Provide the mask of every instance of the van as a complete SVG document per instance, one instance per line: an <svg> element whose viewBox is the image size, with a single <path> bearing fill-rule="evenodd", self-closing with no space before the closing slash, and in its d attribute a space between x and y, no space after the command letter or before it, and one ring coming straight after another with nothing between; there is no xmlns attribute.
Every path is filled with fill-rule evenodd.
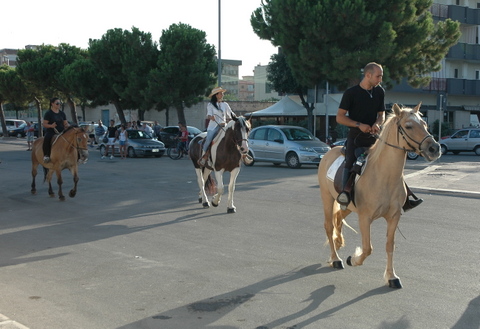
<svg viewBox="0 0 480 329"><path fill-rule="evenodd" d="M15 119L5 119L6 126L7 130L7 132L12 129L18 128L21 125L27 123L23 120ZM3 136L3 130L1 124L0 127L0 136Z"/></svg>

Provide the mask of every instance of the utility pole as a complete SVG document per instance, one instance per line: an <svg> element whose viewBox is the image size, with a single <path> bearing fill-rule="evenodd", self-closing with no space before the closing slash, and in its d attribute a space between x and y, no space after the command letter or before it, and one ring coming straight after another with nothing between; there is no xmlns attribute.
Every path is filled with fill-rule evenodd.
<svg viewBox="0 0 480 329"><path fill-rule="evenodd" d="M441 139L441 128L443 120L443 96L444 95L440 94L440 104L439 108L440 112L439 124L439 128L438 143Z"/></svg>
<svg viewBox="0 0 480 329"><path fill-rule="evenodd" d="M221 84L222 62L221 57L221 0L218 0L218 85L220 88Z"/></svg>

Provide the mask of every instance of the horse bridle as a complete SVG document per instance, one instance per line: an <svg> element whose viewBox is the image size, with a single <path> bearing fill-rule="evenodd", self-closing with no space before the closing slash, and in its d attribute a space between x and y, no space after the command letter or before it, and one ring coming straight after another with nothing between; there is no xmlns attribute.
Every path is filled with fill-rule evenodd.
<svg viewBox="0 0 480 329"><path fill-rule="evenodd" d="M71 142L66 139L63 135L65 131L63 131L59 134L58 138L62 137L69 145L69 146L74 148L77 150L79 157L80 155L80 151L83 150L88 150L88 148L83 148L78 145L78 141L76 137L75 138L77 146L76 144L76 146ZM72 127L71 129L75 130L75 137L78 133L76 130L78 128ZM54 129L57 134L58 132L55 127Z"/></svg>
<svg viewBox="0 0 480 329"><path fill-rule="evenodd" d="M397 138L398 140L398 135L401 135L403 139L410 148L411 149L408 149L404 147L400 147L396 145L391 144L381 139L379 135L375 135L375 137L387 145L404 151L407 152L414 152L420 155L424 154L421 148L422 144L424 143L426 139L431 138L433 139L433 135L429 134L427 135L419 142L414 139L410 136L408 134L405 130L400 124L400 120L397 126ZM409 140L413 142L419 146L416 149L409 141ZM409 139L408 141L407 138Z"/></svg>

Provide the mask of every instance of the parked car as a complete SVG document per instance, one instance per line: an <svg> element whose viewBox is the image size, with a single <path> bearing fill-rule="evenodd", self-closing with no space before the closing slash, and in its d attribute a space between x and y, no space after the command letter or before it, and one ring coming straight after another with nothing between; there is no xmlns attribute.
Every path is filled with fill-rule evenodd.
<svg viewBox="0 0 480 329"><path fill-rule="evenodd" d="M272 162L275 166L285 162L290 168L299 168L302 164L314 165L318 165L324 154L330 150L329 146L315 137L305 128L294 126L269 125L255 128L251 132L249 136L249 152L253 159L252 166L254 162Z"/></svg>
<svg viewBox="0 0 480 329"><path fill-rule="evenodd" d="M161 129L160 134L160 140L164 143L167 148L175 144L174 143L175 138L179 136L179 127L177 126L166 126ZM189 142L194 137L202 132L201 130L195 127L191 126L187 126L187 128L189 136Z"/></svg>
<svg viewBox="0 0 480 329"><path fill-rule="evenodd" d="M5 119L5 120L7 131L8 132L11 130L16 129L21 125L27 123L23 120L15 119ZM3 131L1 123L0 126L0 136L3 136Z"/></svg>
<svg viewBox="0 0 480 329"><path fill-rule="evenodd" d="M446 154L451 151L454 154L458 154L461 152L475 152L476 155L480 155L480 128L465 128L459 130L451 135L450 137L440 140L441 150L442 154Z"/></svg>
<svg viewBox="0 0 480 329"><path fill-rule="evenodd" d="M413 152L407 152L407 159L411 160L415 160L420 156L417 153ZM343 140L339 140L333 143L332 142L332 147L337 146L341 146L345 145L346 139L341 139Z"/></svg>
<svg viewBox="0 0 480 329"><path fill-rule="evenodd" d="M12 137L18 137L18 138L27 136L26 135L25 128L27 125L27 123L23 123L18 126L19 127L12 128L8 130L8 135Z"/></svg>
<svg viewBox="0 0 480 329"><path fill-rule="evenodd" d="M128 134L128 142L127 149L128 157L132 158L139 156L151 156L160 157L164 154L166 149L164 143L155 139L150 135L141 130L127 130ZM106 143L100 141L100 153L103 157L105 155L106 147ZM119 145L118 139L115 143L114 148L115 155L120 156Z"/></svg>

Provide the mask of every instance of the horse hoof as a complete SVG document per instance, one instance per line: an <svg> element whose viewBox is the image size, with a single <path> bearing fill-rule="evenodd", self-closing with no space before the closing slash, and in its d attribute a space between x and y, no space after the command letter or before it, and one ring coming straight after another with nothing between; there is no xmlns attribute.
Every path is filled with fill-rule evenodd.
<svg viewBox="0 0 480 329"><path fill-rule="evenodd" d="M202 198L199 198L198 201L200 203L202 203Z"/></svg>
<svg viewBox="0 0 480 329"><path fill-rule="evenodd" d="M353 257L349 256L348 257L346 261L349 266L352 266L351 259Z"/></svg>
<svg viewBox="0 0 480 329"><path fill-rule="evenodd" d="M336 269L344 269L344 266L342 261L340 259L339 261L335 261L332 263L332 267ZM348 263L348 260L347 261Z"/></svg>
<svg viewBox="0 0 480 329"><path fill-rule="evenodd" d="M216 204L212 202L212 204L214 207L218 207L218 204Z"/></svg>
<svg viewBox="0 0 480 329"><path fill-rule="evenodd" d="M234 208L227 208L227 213L235 213L236 211L236 209Z"/></svg>
<svg viewBox="0 0 480 329"><path fill-rule="evenodd" d="M65 201L65 197L63 196L61 197L59 197L60 202L61 201Z"/></svg>
<svg viewBox="0 0 480 329"><path fill-rule="evenodd" d="M203 208L209 208L210 206L208 202L205 202L202 204Z"/></svg>
<svg viewBox="0 0 480 329"><path fill-rule="evenodd" d="M70 197L72 198L76 196L76 193L74 192L70 192L69 194L69 198Z"/></svg>
<svg viewBox="0 0 480 329"><path fill-rule="evenodd" d="M392 279L388 280L389 287L391 288L398 289L402 288L402 283L401 285L400 279L396 278L397 279Z"/></svg>

